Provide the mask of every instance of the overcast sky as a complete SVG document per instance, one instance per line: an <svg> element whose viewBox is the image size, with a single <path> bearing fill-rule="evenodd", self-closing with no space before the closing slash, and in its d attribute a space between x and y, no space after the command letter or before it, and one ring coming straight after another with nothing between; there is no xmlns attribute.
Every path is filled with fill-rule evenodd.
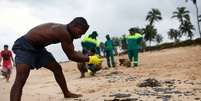
<svg viewBox="0 0 201 101"><path fill-rule="evenodd" d="M171 28L178 28L179 22L175 19L171 19L172 13L178 7L185 6L191 12L190 17L191 15L191 22L196 25L195 8L192 2L185 3L185 0L0 0L0 46L2 49L4 44L8 44L11 47L16 39L23 35L33 27L40 24L49 22L53 22L65 24L69 23L73 18L80 16L85 17L89 23L90 27L87 33L91 33L94 30L98 31L100 40L103 41L105 40L104 35L109 34L112 36L120 36L128 33L128 29L133 26L144 27L148 22L144 20L148 12L153 8L158 8L162 14L163 20L155 23L156 28L158 29L158 33L163 35L165 41L169 41L167 35L167 31ZM55 56L58 61L64 61L67 59L65 55L60 47L60 43L55 45L48 46L48 50ZM74 43L77 50L80 49L80 40L76 40ZM201 14L201 4L200 0L197 0L197 3ZM195 37L199 36L197 31L194 31ZM197 25L195 27L197 30Z"/></svg>

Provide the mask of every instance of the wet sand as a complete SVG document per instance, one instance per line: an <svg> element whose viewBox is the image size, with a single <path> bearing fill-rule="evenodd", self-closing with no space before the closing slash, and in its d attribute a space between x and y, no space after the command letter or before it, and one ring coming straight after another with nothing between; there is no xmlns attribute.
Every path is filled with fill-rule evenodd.
<svg viewBox="0 0 201 101"><path fill-rule="evenodd" d="M98 72L94 78L86 74L86 78L80 79L79 77L80 75L75 62L70 62L61 64L64 72L69 89L73 92L83 94L83 97L74 99L64 99L61 91L54 78L53 74L48 70L43 68L39 70L32 70L27 81L23 92L22 101L111 101L117 99L114 101L175 101L201 101L201 46L191 46L187 47L184 47L168 49L157 51L141 53L139 54L139 58L140 62L138 67L136 68L131 67L129 68L117 65L116 68L105 69L106 65L105 61L103 64L104 69ZM13 73L11 77L10 83L5 83L7 82L0 77L0 101L9 101L9 97L10 89L14 81L15 69L13 69ZM152 87L139 87L138 85L143 83L147 79L152 79L157 80L160 86ZM116 57L116 62L120 58L127 58L126 54L126 56Z"/></svg>

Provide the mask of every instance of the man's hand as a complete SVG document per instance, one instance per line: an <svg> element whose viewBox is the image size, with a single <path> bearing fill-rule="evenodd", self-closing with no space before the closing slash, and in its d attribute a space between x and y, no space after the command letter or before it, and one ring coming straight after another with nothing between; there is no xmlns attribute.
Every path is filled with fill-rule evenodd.
<svg viewBox="0 0 201 101"><path fill-rule="evenodd" d="M92 64L100 65L101 64L103 60L98 57L97 55L92 55L94 56L89 56L89 62L87 63Z"/></svg>

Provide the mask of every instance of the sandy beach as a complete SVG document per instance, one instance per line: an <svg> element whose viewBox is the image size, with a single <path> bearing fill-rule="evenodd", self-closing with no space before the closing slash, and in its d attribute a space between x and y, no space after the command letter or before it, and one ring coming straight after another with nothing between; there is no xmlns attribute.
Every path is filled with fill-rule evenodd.
<svg viewBox="0 0 201 101"><path fill-rule="evenodd" d="M103 66L103 70L101 70L93 77L86 75L86 78L79 79L80 75L75 62L70 62L61 64L67 81L68 87L72 92L77 93L83 94L83 97L78 98L74 99L64 99L61 90L57 84L52 73L46 69L42 68L38 70L32 70L27 81L23 90L22 101L201 101L201 46L191 46L187 47L182 47L178 48L166 49L158 51L146 52L139 54L139 58L140 62L138 68L119 66L118 59L121 58L127 58L126 54L125 56L116 57L117 67L115 68L106 69L106 64L104 60ZM14 81L15 75L15 68L13 71L10 82L8 84L2 77L0 80L0 101L9 101L9 97L10 89ZM139 87L139 84L143 83L148 79L152 79L157 80L160 86L152 87Z"/></svg>

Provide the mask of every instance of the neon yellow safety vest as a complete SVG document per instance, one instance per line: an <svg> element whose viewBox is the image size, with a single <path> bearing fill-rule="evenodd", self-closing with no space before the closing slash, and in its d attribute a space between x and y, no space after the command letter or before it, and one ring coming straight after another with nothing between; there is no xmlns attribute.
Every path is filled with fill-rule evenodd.
<svg viewBox="0 0 201 101"><path fill-rule="evenodd" d="M88 36L90 35L86 35L83 39L82 42L82 46L87 49L91 50L92 49L96 49L96 51L98 47L99 49L100 44L101 43L97 40L90 37Z"/></svg>
<svg viewBox="0 0 201 101"><path fill-rule="evenodd" d="M135 35L130 35L130 33L127 37L127 39L137 39L142 37L142 35L138 33L133 34Z"/></svg>
<svg viewBox="0 0 201 101"><path fill-rule="evenodd" d="M83 39L82 42L88 42L96 44L96 46L99 46L100 42L97 40L90 37L88 36L90 35L86 35Z"/></svg>
<svg viewBox="0 0 201 101"><path fill-rule="evenodd" d="M142 39L142 35L138 33L136 33L132 35L128 35L127 38L128 46L128 50L138 49L139 48L139 44Z"/></svg>

